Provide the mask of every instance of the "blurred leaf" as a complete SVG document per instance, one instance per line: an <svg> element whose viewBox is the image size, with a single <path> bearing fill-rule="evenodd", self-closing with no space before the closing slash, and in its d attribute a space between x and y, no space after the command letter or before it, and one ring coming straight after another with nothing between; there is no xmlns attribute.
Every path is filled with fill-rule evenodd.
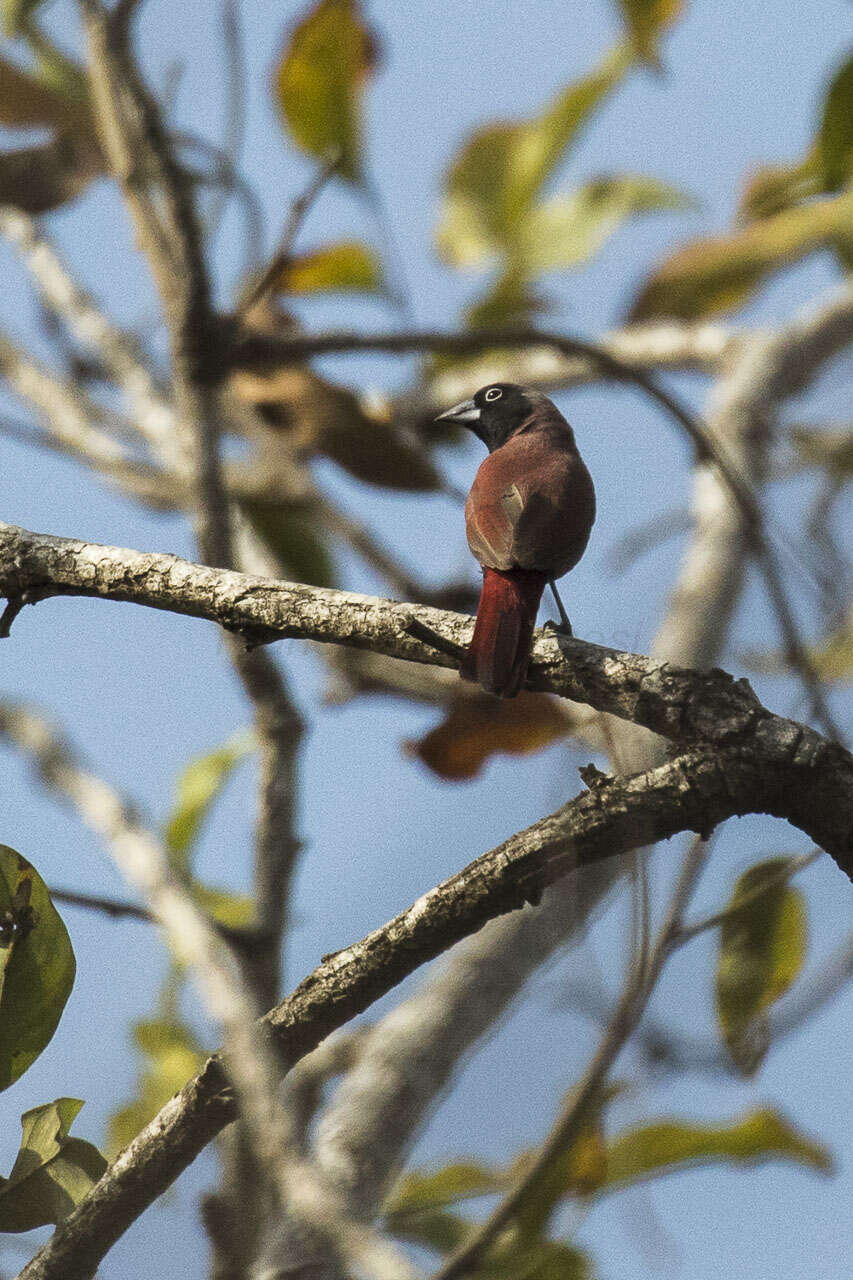
<svg viewBox="0 0 853 1280"><path fill-rule="evenodd" d="M213 887L194 881L192 885L193 894L201 907L218 923L231 929L245 929L255 922L255 903L251 895L234 892Z"/></svg>
<svg viewBox="0 0 853 1280"><path fill-rule="evenodd" d="M470 1221L450 1212L439 1210L428 1210L421 1212L416 1211L391 1215L386 1222L386 1229L398 1239L429 1248L440 1254L450 1253L460 1246L473 1230L474 1224Z"/></svg>
<svg viewBox="0 0 853 1280"><path fill-rule="evenodd" d="M39 126L50 126L63 133L75 129L88 128L91 132L91 119L87 102L68 92L56 84L54 76L49 79L26 72L10 61L0 57L0 124L11 127L29 128Z"/></svg>
<svg viewBox="0 0 853 1280"><path fill-rule="evenodd" d="M211 806L236 765L254 749L256 744L252 731L244 730L235 734L222 746L190 762L182 772L177 781L175 802L166 824L164 838L172 856L172 864L182 872L189 868L189 855Z"/></svg>
<svg viewBox="0 0 853 1280"><path fill-rule="evenodd" d="M477 266L501 251L511 253L521 234L526 219L541 188L578 136L581 128L608 93L616 86L633 60L627 49L619 49L610 55L596 72L564 89L542 115L525 122L491 124L475 132L464 145L452 165L445 183L445 200L437 239L439 250L448 262L457 267Z"/></svg>
<svg viewBox="0 0 853 1280"><path fill-rule="evenodd" d="M0 14L2 18L2 33L8 37L15 37L20 34L24 23L44 0L3 0L0 4Z"/></svg>
<svg viewBox="0 0 853 1280"><path fill-rule="evenodd" d="M757 1070L767 1050L766 1011L794 982L803 964L807 942L806 914L802 895L781 877L787 864L785 858L772 858L756 864L739 877L726 909L730 916L721 925L715 996L718 1021L723 1038L737 1068L746 1076Z"/></svg>
<svg viewBox="0 0 853 1280"><path fill-rule="evenodd" d="M681 14L683 7L683 0L618 0L624 22L629 32L638 56L654 65L658 65L658 43L664 28L674 22Z"/></svg>
<svg viewBox="0 0 853 1280"><path fill-rule="evenodd" d="M549 310L550 304L544 293L515 270L510 269L497 277L485 295L465 311L465 325L473 329L506 326L527 327ZM436 370L453 366L462 367L471 357L437 353L432 362L432 368ZM488 353L480 353L477 361L488 360ZM505 356L507 350L502 348L500 354Z"/></svg>
<svg viewBox="0 0 853 1280"><path fill-rule="evenodd" d="M779 1158L786 1158L823 1172L832 1168L831 1158L823 1146L804 1137L773 1109L762 1109L749 1113L730 1126L706 1126L674 1121L662 1122L630 1130L611 1139L607 1144L606 1157L607 1175L602 1189L607 1190L675 1172L687 1167L705 1166L719 1162L755 1164Z"/></svg>
<svg viewBox="0 0 853 1280"><path fill-rule="evenodd" d="M837 190L846 185L853 175L853 56L842 66L831 81L825 100L822 120L818 137L819 150L827 185L830 190Z"/></svg>
<svg viewBox="0 0 853 1280"><path fill-rule="evenodd" d="M404 750L419 759L438 776L453 781L468 780L477 776L486 761L499 752L511 755L526 755L542 749L571 732L573 718L559 700L540 693L523 692L511 700L498 700L486 695L466 695L452 701L443 721L421 739L404 742Z"/></svg>
<svg viewBox="0 0 853 1280"><path fill-rule="evenodd" d="M51 1040L73 985L75 973L74 955L65 925L51 902L44 882L29 862L11 848L0 844L0 1089L5 1089L22 1075Z"/></svg>
<svg viewBox="0 0 853 1280"><path fill-rule="evenodd" d="M45 213L77 197L102 170L99 154L77 135L65 134L50 142L34 147L0 152L0 204L10 205L32 215Z"/></svg>
<svg viewBox="0 0 853 1280"><path fill-rule="evenodd" d="M78 1099L62 1098L30 1110L22 1116L22 1143L9 1179L0 1179L0 1232L23 1232L45 1224L56 1224L69 1214L107 1169L107 1162L96 1148L86 1141L68 1136L70 1127L83 1104Z"/></svg>
<svg viewBox="0 0 853 1280"><path fill-rule="evenodd" d="M340 241L291 259L282 272L275 286L282 293L301 294L339 292L356 292L382 294L386 292L386 284L380 260L371 248L359 241Z"/></svg>
<svg viewBox="0 0 853 1280"><path fill-rule="evenodd" d="M818 678L824 681L850 682L853 678L853 608L851 608L842 622L819 642L807 648L807 653L811 664ZM791 671L791 665L785 654L778 651L750 651L745 656L746 662L752 670L765 674L781 674Z"/></svg>
<svg viewBox="0 0 853 1280"><path fill-rule="evenodd" d="M110 1119L108 1129L109 1149L113 1155L127 1145L185 1083L200 1070L208 1056L187 1027L175 1020L153 1019L136 1023L133 1030L135 1044L143 1056L144 1064L138 1080L138 1095L135 1101L121 1108Z"/></svg>
<svg viewBox="0 0 853 1280"><path fill-rule="evenodd" d="M361 154L361 97L365 82L376 63L375 42L361 19L361 7L357 0L320 0L293 30L287 50L277 72L278 101L288 128L297 145L320 160L326 160L332 154L339 154L338 173L355 184L363 178Z"/></svg>
<svg viewBox="0 0 853 1280"><path fill-rule="evenodd" d="M267 502L260 500L243 500L241 507L255 532L267 546L281 566L283 575L291 580L318 586L334 586L336 578L333 559L325 541L325 533L316 516L309 511L284 506L279 502Z"/></svg>
<svg viewBox="0 0 853 1280"><path fill-rule="evenodd" d="M853 477L853 431L846 429L821 429L810 427L803 428L793 427L790 432L791 440L799 455L805 463L822 467L835 477L841 479Z"/></svg>
<svg viewBox="0 0 853 1280"><path fill-rule="evenodd" d="M408 440L394 423L366 413L355 393L322 377L306 366L292 364L257 372L242 371L233 377L230 385L237 396L254 406L272 431L286 433L290 446L306 457L322 456L330 459L361 481L404 491L425 491L439 488L440 477L423 446L416 439ZM268 504L245 505L254 524L264 524L282 509L278 502L272 514L267 511ZM301 580L331 586L331 561L327 560L327 581L294 574ZM267 465L275 467L275 450L267 450ZM311 522L306 513L296 513L305 527ZM319 572L319 564L311 572Z"/></svg>
<svg viewBox="0 0 853 1280"><path fill-rule="evenodd" d="M427 1172L416 1169L405 1176L386 1203L384 1210L386 1216L403 1213L409 1213L443 1206L461 1199L481 1196L505 1189L508 1181L504 1175L477 1162L464 1161L449 1164L441 1168Z"/></svg>
<svg viewBox="0 0 853 1280"><path fill-rule="evenodd" d="M598 1187L606 1176L605 1148L603 1132L603 1115L608 1104L622 1088L617 1084L604 1085L588 1104L580 1126L572 1143L555 1152L529 1183L523 1198L515 1213L519 1235L525 1244L541 1238L545 1233L558 1206L567 1196L588 1195ZM532 1151L523 1154L514 1162L512 1170L513 1182L526 1175L539 1153Z"/></svg>
<svg viewBox="0 0 853 1280"><path fill-rule="evenodd" d="M521 229L515 260L531 274L573 266L592 257L623 222L633 215L690 207L691 201L674 187L643 175L622 175L594 179L566 195L559 195L535 207Z"/></svg>
<svg viewBox="0 0 853 1280"><path fill-rule="evenodd" d="M747 183L742 194L738 211L739 220L747 222L768 217L802 201L825 192L825 183L817 150L813 148L804 160L788 165L765 166L756 171Z"/></svg>
<svg viewBox="0 0 853 1280"><path fill-rule="evenodd" d="M691 242L674 254L655 270L641 291L631 311L630 319L638 321L665 316L693 319L715 314L741 305L765 277L820 248L830 246L838 239L850 236L853 223L853 195L848 194L788 209L729 234Z"/></svg>
<svg viewBox="0 0 853 1280"><path fill-rule="evenodd" d="M828 681L843 681L850 682L853 678L853 609L851 607L844 622L818 645L810 651L811 660L819 678Z"/></svg>
<svg viewBox="0 0 853 1280"><path fill-rule="evenodd" d="M567 1243L541 1238L532 1242L528 1241L521 1243L509 1237L495 1246L472 1274L475 1280L592 1280L592 1265L587 1253Z"/></svg>

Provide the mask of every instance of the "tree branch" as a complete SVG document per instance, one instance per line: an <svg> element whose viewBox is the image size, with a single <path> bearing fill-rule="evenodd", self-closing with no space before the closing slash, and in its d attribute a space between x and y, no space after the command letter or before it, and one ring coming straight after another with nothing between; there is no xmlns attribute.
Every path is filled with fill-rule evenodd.
<svg viewBox="0 0 853 1280"><path fill-rule="evenodd" d="M428 893L386 925L326 959L264 1021L278 1049L281 1063L292 1065L422 965L499 914L518 908L567 873L689 829L707 833L726 817L749 812L769 812L810 828L808 795L823 809L838 805L849 856L853 808L853 762L809 730L769 716L770 725L759 726L750 743L698 745L645 774L609 779L484 855ZM214 1057L133 1141L22 1272L21 1280L85 1280L121 1234L237 1113L218 1058Z"/></svg>

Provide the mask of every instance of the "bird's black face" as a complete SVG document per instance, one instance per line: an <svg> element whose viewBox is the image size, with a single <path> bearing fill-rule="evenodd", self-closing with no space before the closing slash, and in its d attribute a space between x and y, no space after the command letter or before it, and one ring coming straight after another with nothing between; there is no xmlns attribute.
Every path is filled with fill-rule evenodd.
<svg viewBox="0 0 853 1280"><path fill-rule="evenodd" d="M438 416L437 420L455 421L474 431L492 452L503 445L533 412L538 403L545 399L540 393L531 391L512 383L494 383L480 389L471 400L461 402Z"/></svg>

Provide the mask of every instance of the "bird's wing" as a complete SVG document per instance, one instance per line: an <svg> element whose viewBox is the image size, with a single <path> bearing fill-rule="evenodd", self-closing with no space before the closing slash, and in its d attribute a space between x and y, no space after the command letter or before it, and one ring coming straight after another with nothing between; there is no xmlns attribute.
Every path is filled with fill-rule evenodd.
<svg viewBox="0 0 853 1280"><path fill-rule="evenodd" d="M466 505L466 533L470 549L482 565L507 571L517 565L514 549L515 531L525 506L523 494L518 485L513 483L502 489L498 488L496 498L494 488L475 484Z"/></svg>

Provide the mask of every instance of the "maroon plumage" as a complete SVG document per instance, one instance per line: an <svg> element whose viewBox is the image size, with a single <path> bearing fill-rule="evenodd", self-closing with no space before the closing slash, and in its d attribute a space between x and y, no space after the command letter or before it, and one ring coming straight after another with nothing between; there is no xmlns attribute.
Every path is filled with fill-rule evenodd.
<svg viewBox="0 0 853 1280"><path fill-rule="evenodd" d="M479 468L466 503L466 532L470 549L483 567L483 584L473 638L461 669L462 678L478 681L485 688L503 697L515 696L524 685L537 611L546 583L563 576L578 562L587 544L596 512L592 481L576 447L573 431L554 404L545 395L508 384L493 384L441 416L469 425L486 443L491 451Z"/></svg>

